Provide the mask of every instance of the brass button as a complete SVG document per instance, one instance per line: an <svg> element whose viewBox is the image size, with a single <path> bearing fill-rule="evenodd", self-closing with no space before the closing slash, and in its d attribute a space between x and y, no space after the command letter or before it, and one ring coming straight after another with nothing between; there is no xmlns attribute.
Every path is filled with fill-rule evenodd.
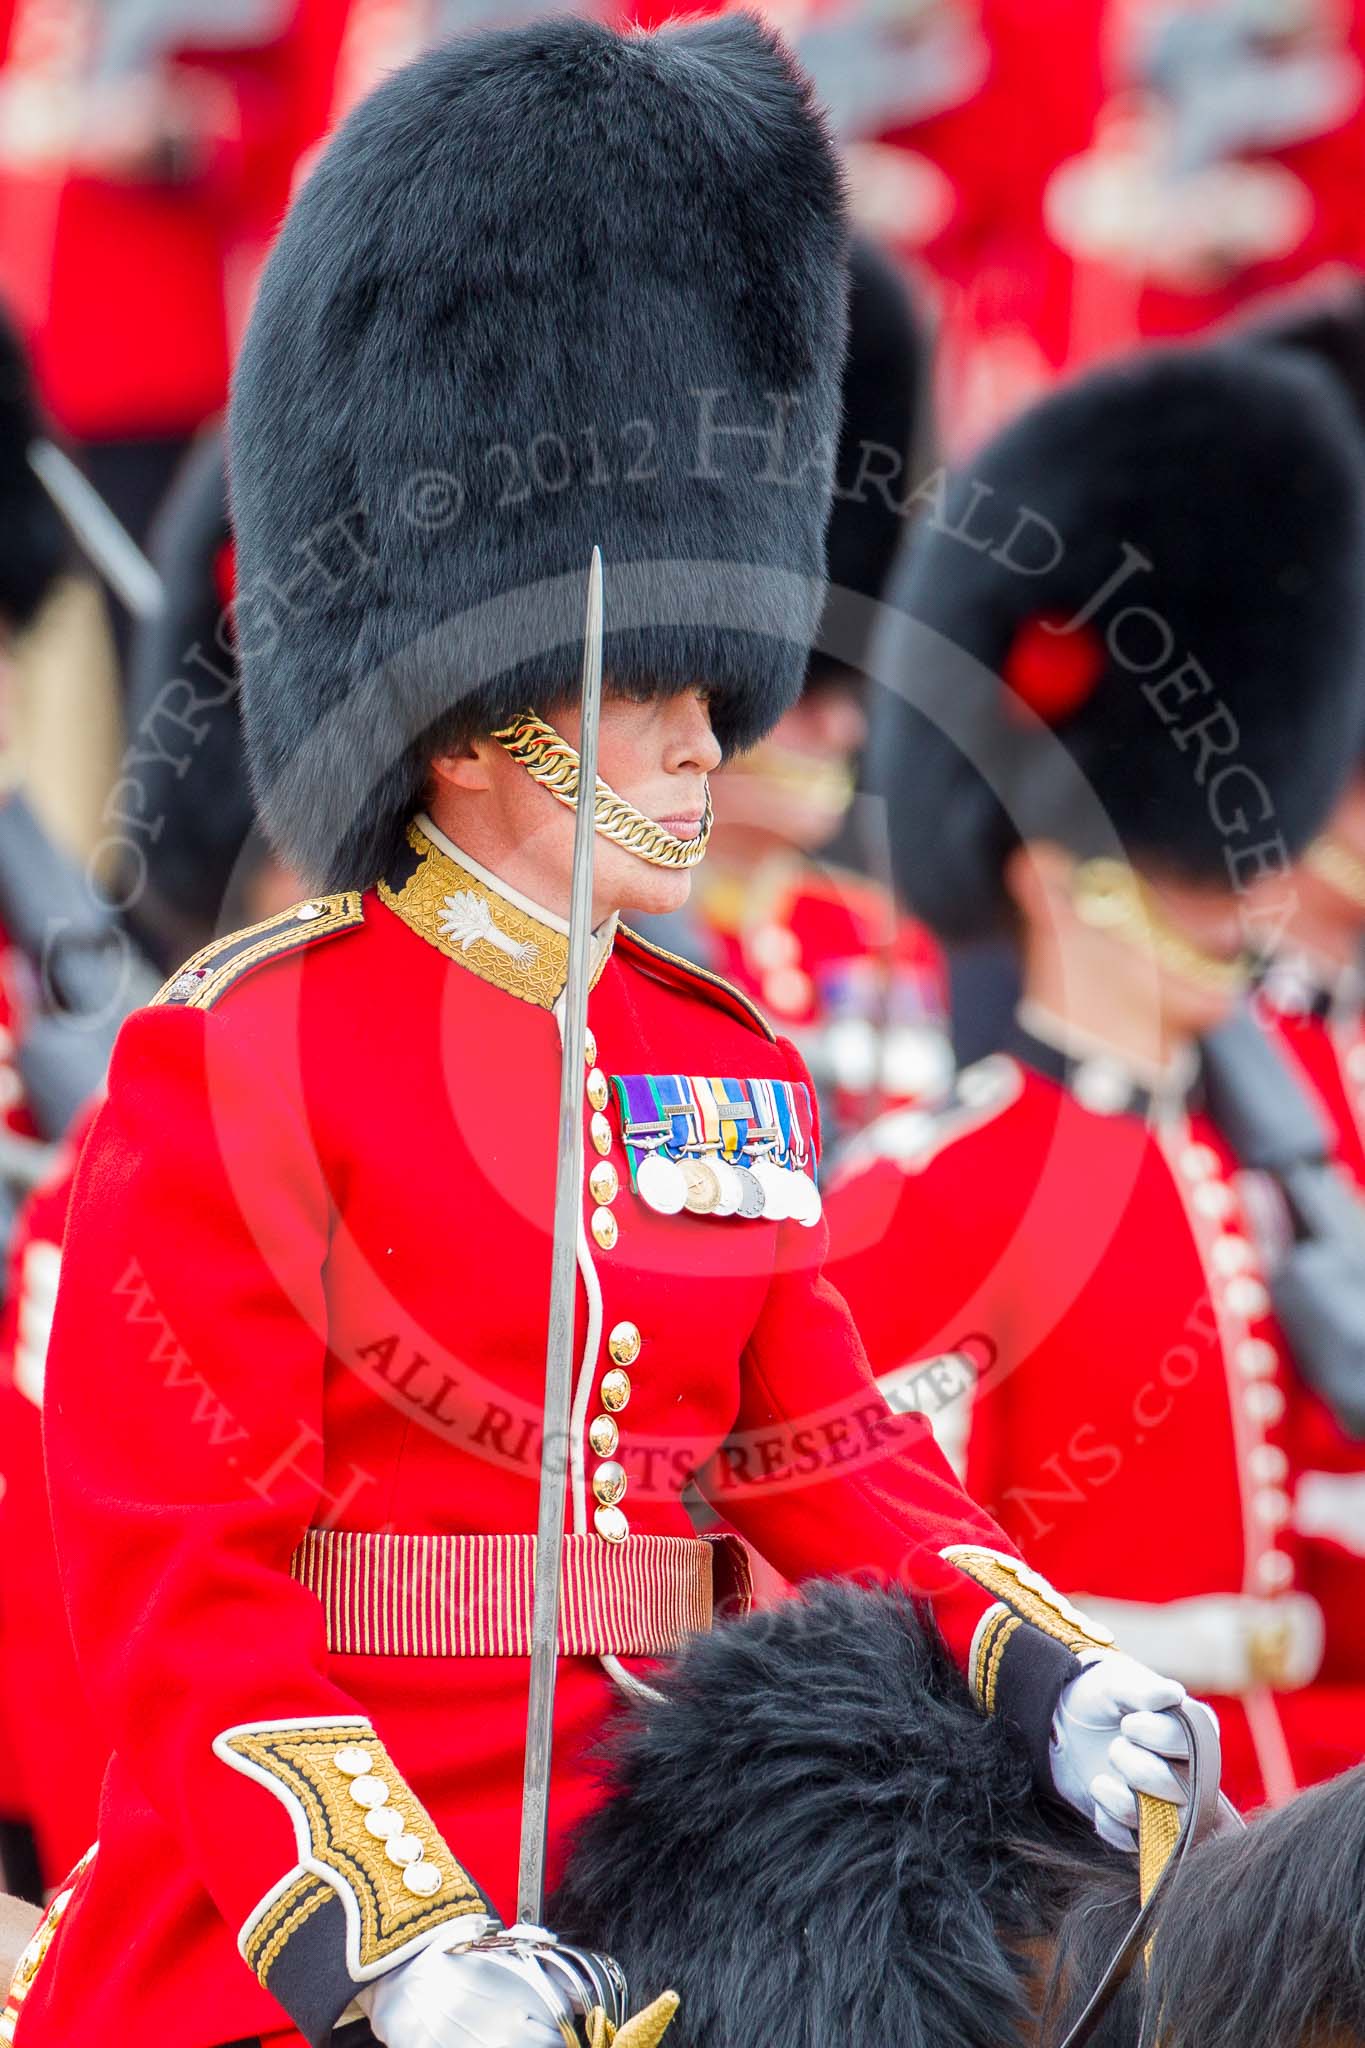
<svg viewBox="0 0 1365 2048"><path fill-rule="evenodd" d="M416 1896L423 1898L430 1898L442 1889L443 1877L438 1867L423 1860L419 1860L407 1865L402 1872L402 1882L405 1888Z"/></svg>
<svg viewBox="0 0 1365 2048"><path fill-rule="evenodd" d="M399 1867L405 1867L419 1861L423 1856L424 1844L417 1835L401 1832L390 1837L385 1844L385 1857Z"/></svg>
<svg viewBox="0 0 1365 2048"><path fill-rule="evenodd" d="M627 1372L614 1368L605 1374L601 1383L600 1393L604 1408L617 1414L626 1407L631 1395L631 1383Z"/></svg>
<svg viewBox="0 0 1365 2048"><path fill-rule="evenodd" d="M303 922L313 921L326 915L326 905L320 902L310 901L299 906L295 913L297 920Z"/></svg>
<svg viewBox="0 0 1365 2048"><path fill-rule="evenodd" d="M601 1205L609 1205L614 1201L619 1191L619 1178L615 1167L608 1161L602 1160L594 1165L589 1177L589 1188L595 1202Z"/></svg>
<svg viewBox="0 0 1365 2048"><path fill-rule="evenodd" d="M597 1532L601 1538L609 1543L616 1544L624 1541L629 1533L629 1525L623 1512L616 1506L600 1506L595 1510L594 1523Z"/></svg>
<svg viewBox="0 0 1365 2048"><path fill-rule="evenodd" d="M641 1333L633 1321L623 1320L614 1325L608 1336L608 1351L615 1365L628 1366L635 1362L641 1350Z"/></svg>
<svg viewBox="0 0 1365 2048"><path fill-rule="evenodd" d="M589 1025L585 1033L585 1064L590 1068L595 1067L597 1062L597 1044L594 1032Z"/></svg>
<svg viewBox="0 0 1365 2048"><path fill-rule="evenodd" d="M594 1065L587 1077L586 1086L587 1098L593 1110L601 1112L606 1108L608 1097L608 1085L605 1077L601 1070Z"/></svg>
<svg viewBox="0 0 1365 2048"><path fill-rule="evenodd" d="M592 1484L595 1497L602 1506L614 1506L624 1497L628 1484L627 1475L622 1465L617 1460L610 1460L599 1467L593 1475Z"/></svg>
<svg viewBox="0 0 1365 2048"><path fill-rule="evenodd" d="M605 1155L610 1151L613 1141L613 1132L609 1120L599 1111L594 1111L590 1121L590 1132L591 1142L599 1154Z"/></svg>
<svg viewBox="0 0 1365 2048"><path fill-rule="evenodd" d="M589 1428L589 1441L592 1449L597 1456L607 1458L613 1456L619 1445L619 1428L611 1416L604 1414L594 1418Z"/></svg>
<svg viewBox="0 0 1365 2048"><path fill-rule="evenodd" d="M599 1247L606 1251L612 1250L617 1243L618 1235L618 1226L615 1218L611 1211L604 1207L596 1207L593 1212L591 1220L592 1233Z"/></svg>
<svg viewBox="0 0 1365 2048"><path fill-rule="evenodd" d="M350 1778L371 1775L373 1761L370 1751L358 1746L349 1745L337 1750L333 1760L336 1768Z"/></svg>

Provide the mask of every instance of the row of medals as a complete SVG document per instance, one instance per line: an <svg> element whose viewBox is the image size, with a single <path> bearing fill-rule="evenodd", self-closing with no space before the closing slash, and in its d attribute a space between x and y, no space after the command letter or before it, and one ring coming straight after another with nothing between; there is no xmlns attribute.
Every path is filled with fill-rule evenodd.
<svg viewBox="0 0 1365 2048"><path fill-rule="evenodd" d="M744 1165L717 1153L674 1157L657 1148L640 1161L635 1183L641 1199L658 1214L673 1215L685 1210L693 1214L771 1221L791 1220L805 1227L815 1227L822 1215L822 1200L816 1181L806 1172L781 1166L775 1159L763 1155Z"/></svg>

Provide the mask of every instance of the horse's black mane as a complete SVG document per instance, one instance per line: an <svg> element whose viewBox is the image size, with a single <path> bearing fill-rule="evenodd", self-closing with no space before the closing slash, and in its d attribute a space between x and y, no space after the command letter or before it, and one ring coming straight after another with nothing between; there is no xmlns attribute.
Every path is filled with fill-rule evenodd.
<svg viewBox="0 0 1365 2048"><path fill-rule="evenodd" d="M670 1985L682 1993L677 2048L827 2048L847 2042L878 2048L1004 2048L1024 2031L1029 2014L1026 1977L1037 1978L1062 1921L1068 1922L1062 1981L1088 1991L1136 1910L1133 1869L1062 1808L1036 1798L1027 1761L996 1723L981 1717L935 1631L903 1595L833 1584L690 1643L663 1680L666 1701L618 1724L606 1760L617 1794L581 1829L552 1918L562 1935L608 1948L626 1967L637 2002ZM1136 2019L1116 2015L1097 2042L1135 2043Z"/></svg>
<svg viewBox="0 0 1365 2048"><path fill-rule="evenodd" d="M1243 1836L1209 1842L1190 1862L1174 1884L1153 1947L1148 1993L1149 2035L1166 2048L1290 2048L1290 2044L1365 2040L1365 1768L1357 1768L1261 1818Z"/></svg>

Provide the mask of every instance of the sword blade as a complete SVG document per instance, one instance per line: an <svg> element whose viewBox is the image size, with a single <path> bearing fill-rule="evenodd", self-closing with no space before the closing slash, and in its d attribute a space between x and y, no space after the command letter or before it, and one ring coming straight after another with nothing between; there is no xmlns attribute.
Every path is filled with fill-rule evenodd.
<svg viewBox="0 0 1365 2048"><path fill-rule="evenodd" d="M518 1921L539 1924L542 1917L557 1663L562 1551L574 1369L574 1332L584 1149L582 1100L592 939L594 820L603 655L603 586L601 551L594 547L589 574L582 677L579 786L575 810L568 961L562 1025L562 1061L551 1291L547 1337L543 1444L541 1464L517 1907Z"/></svg>
<svg viewBox="0 0 1365 2048"><path fill-rule="evenodd" d="M85 476L57 445L41 438L30 444L27 462L92 565L103 576L132 617L141 621L157 617L165 606L163 579Z"/></svg>

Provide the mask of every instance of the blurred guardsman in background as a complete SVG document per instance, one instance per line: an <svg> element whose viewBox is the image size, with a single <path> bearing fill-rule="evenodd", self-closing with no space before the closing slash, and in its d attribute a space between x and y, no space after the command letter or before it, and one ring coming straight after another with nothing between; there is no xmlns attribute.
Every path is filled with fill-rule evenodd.
<svg viewBox="0 0 1365 2048"><path fill-rule="evenodd" d="M1331 1120L1340 1159L1358 1185L1365 1188L1365 758L1359 758L1332 813L1306 851L1259 976L1258 1007ZM1244 327L1247 338L1315 358L1337 376L1353 408L1358 438L1365 444L1365 280L1337 272L1314 287L1285 296Z"/></svg>
<svg viewBox="0 0 1365 2048"><path fill-rule="evenodd" d="M965 1071L943 1115L885 1117L852 1156L831 1196L832 1264L892 1405L930 1411L975 1490L1049 1576L1107 1621L1129 1649L1219 1698L1231 1795L1246 1803L1277 1797L1359 1760L1365 1665L1353 1630L1354 1687L1313 1686L1323 1660L1323 1616L1291 1525L1293 1491L1318 1402L1297 1376L1276 1322L1233 1149L1202 1106L1198 1038L1225 1018L1245 984L1244 940L1281 909L1289 863L1323 825L1353 754L1362 703L1361 467L1345 404L1323 371L1272 352L1226 347L1142 357L1061 391L1005 431L960 477L920 532L876 667L888 680L886 728L873 741L890 799L900 878L910 900L946 939L1013 931L1025 990L1009 1050Z"/></svg>
<svg viewBox="0 0 1365 2048"><path fill-rule="evenodd" d="M707 774L795 702L818 619L845 323L845 239L837 165L803 79L772 33L744 14L642 38L566 18L444 45L364 101L305 183L266 271L237 377L230 431L246 737L266 825L319 895L201 950L125 1028L76 1181L48 1361L45 1427L58 1554L81 1667L111 1760L98 1845L27 1953L5 2021L22 2048L126 2037L181 2048L266 2039L323 2046L340 2020L394 2048L459 2037L557 2048L590 1968L539 1930L508 1942L519 1834L558 1113L585 568L599 543L608 574L581 1209L577 1209L576 1392L568 1454L570 1610L558 1673L551 1851L600 1790L589 1755L618 1687L713 1609L713 1549L692 1535L678 1495L691 1476L789 1577L867 1568L932 1596L952 1650L1060 1795L1094 1818L1093 1779L1119 1755L1130 1782L1176 1798L1179 1686L1118 1654L1036 1578L956 1482L921 1419L888 1417L843 1304L827 1286L808 1074L741 995L627 933L618 913L677 909L707 842Z"/></svg>
<svg viewBox="0 0 1365 2048"><path fill-rule="evenodd" d="M187 458L166 500L153 539L153 556L166 590L164 608L134 638L129 696L130 760L124 771L133 784L123 808L127 817L129 922L162 973L226 929L252 923L298 900L301 884L267 847L255 819L241 718L235 639L235 550L229 521L223 432L217 427L207 430Z"/></svg>
<svg viewBox="0 0 1365 2048"><path fill-rule="evenodd" d="M1303 856L1281 917L1267 937L1250 1015L1211 1044L1221 1098L1244 1127L1243 1149L1260 1154L1271 1201L1264 1205L1272 1255L1272 1292L1302 1369L1321 1395L1294 1498L1294 1527L1313 1564L1313 1585L1328 1622L1323 1677L1359 1671L1358 1619L1365 1599L1365 1102L1365 758L1358 755L1332 813ZM1341 381L1365 447L1365 283L1354 273L1336 272L1260 308L1243 325L1248 339L1315 358ZM1283 1056L1273 1067L1265 1063L1267 1037Z"/></svg>
<svg viewBox="0 0 1365 2048"><path fill-rule="evenodd" d="M294 156L315 137L324 102L304 61L314 41L335 45L342 9L332 0L157 0L108 7L85 0L0 0L0 286L35 352L40 392L58 428L77 448L103 496L137 539L144 538L187 438L225 402L229 356L228 300L241 293L284 206Z"/></svg>
<svg viewBox="0 0 1365 2048"><path fill-rule="evenodd" d="M75 1663L56 1564L43 1462L42 1411L46 1356L60 1272L61 1244L72 1176L94 1104L58 1150L50 1176L23 1204L8 1248L6 1294L0 1321L0 1467L5 1489L0 1509L5 1633L2 1691L9 1736L6 1758L18 1774L35 1848L40 1899L51 1892L96 1836L99 1788L108 1748L90 1712Z"/></svg>
<svg viewBox="0 0 1365 2048"><path fill-rule="evenodd" d="M14 660L23 635L34 624L68 560L65 533L54 507L29 466L29 449L40 431L28 367L18 341L7 323L0 319L0 728L7 728L13 717ZM0 928L0 1128L29 1136L34 1130L15 1058L33 996L31 973L6 932Z"/></svg>
<svg viewBox="0 0 1365 2048"><path fill-rule="evenodd" d="M155 559L164 579L166 609L134 637L131 713L133 745L123 792L126 816L145 823L137 888L129 891L140 939L166 964L225 928L265 919L299 897L298 880L283 869L254 827L231 647L232 552L227 522L221 433L212 432L190 458L166 503ZM41 1430L48 1343L56 1297L66 1216L80 1149L99 1103L79 1111L46 1176L19 1210L8 1252L8 1286L0 1322L0 1525L7 1533L3 1594L7 1634L2 1683L12 1739L6 1751L19 1765L43 1889L51 1891L95 1838L99 1788L109 1748L88 1708L65 1619L44 1472Z"/></svg>
<svg viewBox="0 0 1365 2048"><path fill-rule="evenodd" d="M850 819L866 731L864 659L881 597L904 534L918 435L927 401L927 342L904 286L887 257L860 240L851 259L850 329L834 499L826 545L830 592L801 698L767 738L713 778L714 823L710 851L685 911L648 934L745 990L798 1046L819 1091L826 1146L830 1154L885 1107L939 1098L951 1078L942 962L926 928L897 910L891 889L820 856L849 827L887 865L881 805L869 798Z"/></svg>
<svg viewBox="0 0 1365 2048"><path fill-rule="evenodd" d="M10 714L15 648L38 614L65 564L64 535L56 514L29 467L27 456L37 425L26 362L8 326L0 322L0 723ZM5 934L0 930L0 1129L21 1138L33 1133L15 1055L27 1004L23 966ZM21 1772L3 1723L9 1681L0 1676L0 1876L8 1888L34 1890L37 1880ZM8 1667L8 1577L17 1542L13 1519L0 1493L0 1672ZM12 1216L12 1198L7 1197L0 1208ZM0 1478L5 1464L0 1452Z"/></svg>

